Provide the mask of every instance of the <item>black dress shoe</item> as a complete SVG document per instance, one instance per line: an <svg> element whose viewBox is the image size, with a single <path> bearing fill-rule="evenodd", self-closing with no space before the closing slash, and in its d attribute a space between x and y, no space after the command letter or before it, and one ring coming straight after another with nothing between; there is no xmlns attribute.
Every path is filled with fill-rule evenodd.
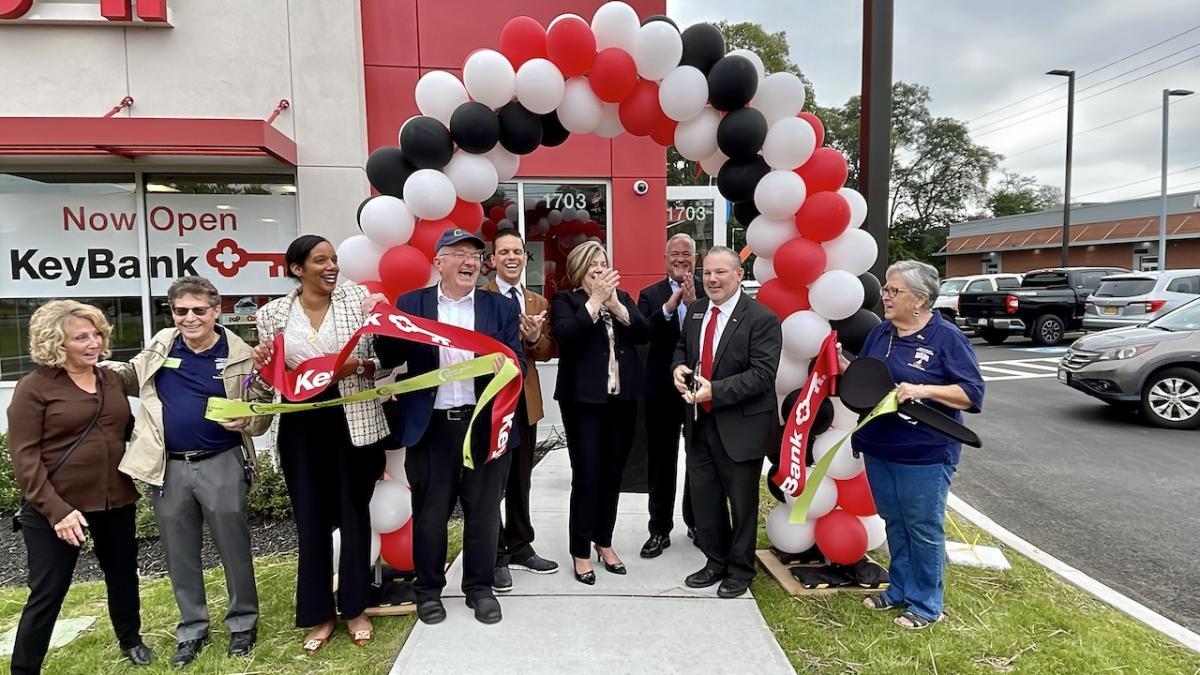
<svg viewBox="0 0 1200 675"><path fill-rule="evenodd" d="M255 628L245 631L231 633L228 651L229 656L243 656L249 654L256 643L257 632Z"/></svg>
<svg viewBox="0 0 1200 675"><path fill-rule="evenodd" d="M721 581L727 577L726 573L715 570L706 567L686 577L685 584L691 588L704 588L709 587Z"/></svg>
<svg viewBox="0 0 1200 675"><path fill-rule="evenodd" d="M135 666L146 666L151 664L153 660L153 651L142 642L129 648L122 648L123 653Z"/></svg>
<svg viewBox="0 0 1200 675"><path fill-rule="evenodd" d="M720 585L717 592L718 597L723 598L736 598L746 593L750 585L749 581L730 578L726 578Z"/></svg>
<svg viewBox="0 0 1200 675"><path fill-rule="evenodd" d="M656 534L652 534L643 546L640 552L640 557L648 559L660 556L666 548L668 548L671 544L669 537L665 535Z"/></svg>
<svg viewBox="0 0 1200 675"><path fill-rule="evenodd" d="M440 599L419 602L417 606L417 613L419 620L426 624L432 625L442 622L446 617L446 612L443 604Z"/></svg>
<svg viewBox="0 0 1200 675"><path fill-rule="evenodd" d="M485 624L494 624L500 622L502 618L501 606L496 598L489 596L484 596L477 598L466 598L466 605L474 610L475 619Z"/></svg>

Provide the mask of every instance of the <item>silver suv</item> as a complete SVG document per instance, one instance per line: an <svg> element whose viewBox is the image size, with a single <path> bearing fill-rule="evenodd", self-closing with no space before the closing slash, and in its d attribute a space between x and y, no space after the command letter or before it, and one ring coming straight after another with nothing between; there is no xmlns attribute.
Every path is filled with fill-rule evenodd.
<svg viewBox="0 0 1200 675"><path fill-rule="evenodd" d="M1097 289L1086 301L1082 325L1087 331L1138 325L1157 318L1194 299L1200 294L1200 269L1183 269L1160 272L1129 273L1105 277Z"/></svg>
<svg viewBox="0 0 1200 675"><path fill-rule="evenodd" d="M1190 429L1200 427L1200 298L1144 325L1109 330L1085 336L1075 341L1061 360L1057 374L1060 382L1113 405L1137 406L1149 423L1165 428Z"/></svg>

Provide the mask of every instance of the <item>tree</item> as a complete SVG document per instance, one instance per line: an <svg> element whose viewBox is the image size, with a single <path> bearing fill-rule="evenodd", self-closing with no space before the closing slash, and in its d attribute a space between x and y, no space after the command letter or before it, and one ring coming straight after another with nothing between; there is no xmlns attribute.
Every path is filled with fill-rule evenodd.
<svg viewBox="0 0 1200 675"><path fill-rule="evenodd" d="M1035 178L1008 171L1003 171L1003 177L998 186L988 194L987 207L991 217L998 217L1046 210L1061 206L1063 199L1062 191L1055 187L1038 184Z"/></svg>

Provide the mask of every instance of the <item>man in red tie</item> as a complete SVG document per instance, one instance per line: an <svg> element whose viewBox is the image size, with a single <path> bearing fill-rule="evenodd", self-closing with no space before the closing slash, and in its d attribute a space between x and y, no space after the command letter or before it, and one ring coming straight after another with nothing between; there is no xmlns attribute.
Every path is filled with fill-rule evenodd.
<svg viewBox="0 0 1200 675"><path fill-rule="evenodd" d="M687 404L696 406L694 414L688 414L685 427L687 473L700 546L707 559L705 567L684 579L687 586L700 589L721 582L717 595L729 599L744 594L754 576L759 486L764 455L779 444L778 404L774 386L782 342L780 320L768 309L740 291L744 272L738 255L731 249L719 246L711 248L704 259L703 284L708 297L690 305L672 366L674 383Z"/></svg>

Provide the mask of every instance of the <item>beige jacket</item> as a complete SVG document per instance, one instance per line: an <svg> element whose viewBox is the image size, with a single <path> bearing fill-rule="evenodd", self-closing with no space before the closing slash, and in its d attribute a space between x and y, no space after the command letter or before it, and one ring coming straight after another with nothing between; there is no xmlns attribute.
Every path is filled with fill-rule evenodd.
<svg viewBox="0 0 1200 675"><path fill-rule="evenodd" d="M557 355L557 344L551 334L550 321L548 315L542 326L541 334L535 343L522 342L526 356L527 370L524 380L524 394L527 406L529 424L534 425L544 417L543 401L540 386L540 379L536 364L537 361L547 361ZM549 303L546 298L522 286L525 298L525 314L534 316L544 311L548 314ZM498 284L493 280L482 286L483 290L501 293Z"/></svg>
<svg viewBox="0 0 1200 675"><path fill-rule="evenodd" d="M155 375L162 366L180 331L176 328L168 328L157 333L146 347L128 362L102 362L102 366L119 374L124 382L126 395L140 398L141 405L135 420L132 440L118 468L123 473L154 486L162 487L166 465L166 451L164 435L163 409L155 387ZM271 390L256 377L248 389L245 385L246 378L255 370L251 349L240 337L226 329L229 357L222 376L227 398L251 401L271 401ZM256 457L252 438L265 432L271 421L271 416L252 417L241 433L243 451L247 460L256 468Z"/></svg>

